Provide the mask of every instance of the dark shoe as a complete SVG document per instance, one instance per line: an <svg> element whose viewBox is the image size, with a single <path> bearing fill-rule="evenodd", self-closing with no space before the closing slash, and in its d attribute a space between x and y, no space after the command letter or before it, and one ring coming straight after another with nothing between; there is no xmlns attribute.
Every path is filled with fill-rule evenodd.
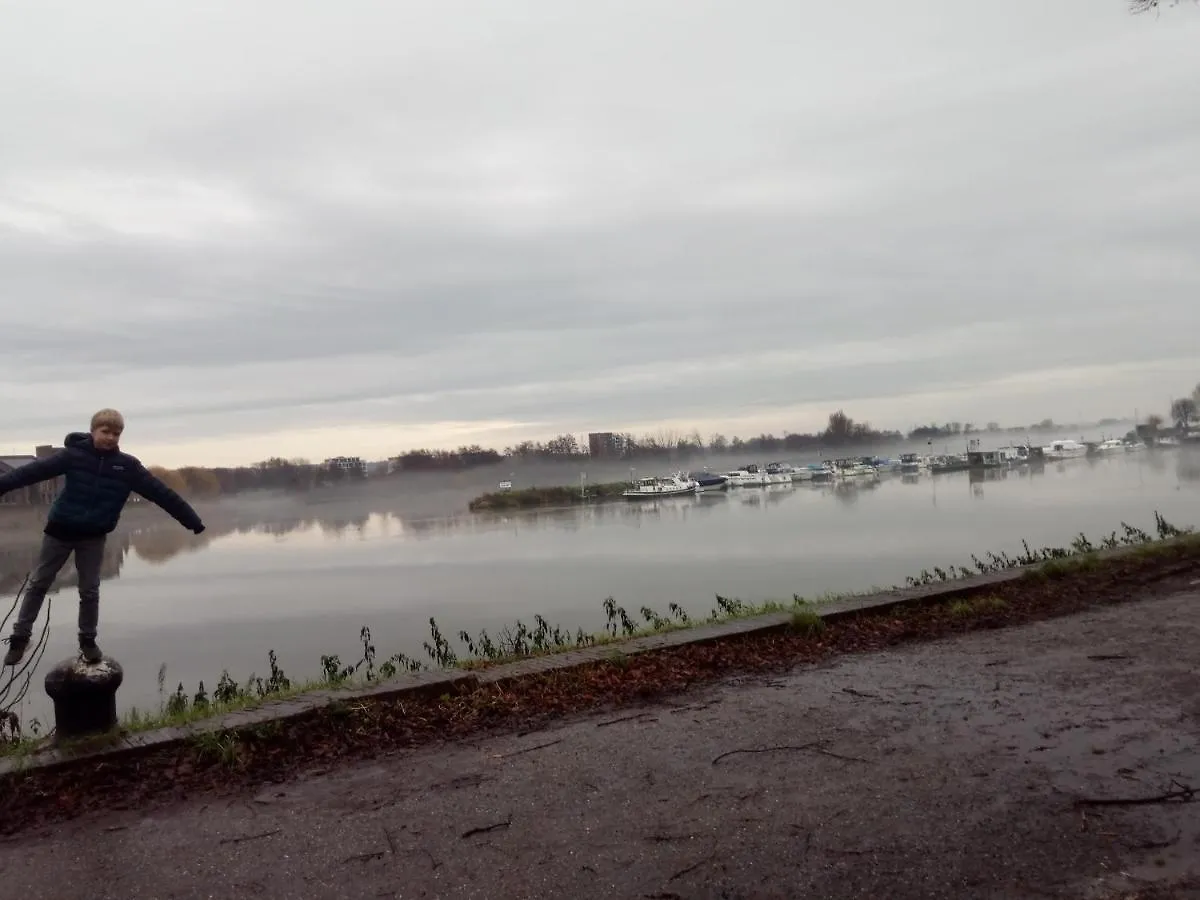
<svg viewBox="0 0 1200 900"><path fill-rule="evenodd" d="M7 639L9 647L3 661L3 666L14 666L21 661L28 646L29 638L14 635Z"/></svg>
<svg viewBox="0 0 1200 900"><path fill-rule="evenodd" d="M97 645L94 639L80 639L79 643L81 656L86 663L91 664L99 663L103 657L101 650Z"/></svg>

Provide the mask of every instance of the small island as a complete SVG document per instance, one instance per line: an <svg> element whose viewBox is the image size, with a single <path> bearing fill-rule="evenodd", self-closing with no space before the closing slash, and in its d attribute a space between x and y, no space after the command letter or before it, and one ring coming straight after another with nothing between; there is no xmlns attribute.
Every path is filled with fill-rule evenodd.
<svg viewBox="0 0 1200 900"><path fill-rule="evenodd" d="M468 509L473 512L500 511L546 507L568 506L622 499L622 494L632 486L630 482L614 482L585 486L564 486L532 487L516 490L502 490L483 494L470 501Z"/></svg>

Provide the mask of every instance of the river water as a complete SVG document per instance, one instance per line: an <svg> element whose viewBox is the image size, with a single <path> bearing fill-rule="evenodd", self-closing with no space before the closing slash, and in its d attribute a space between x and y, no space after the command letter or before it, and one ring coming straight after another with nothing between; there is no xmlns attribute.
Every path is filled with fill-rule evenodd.
<svg viewBox="0 0 1200 900"><path fill-rule="evenodd" d="M1153 532L1155 511L1178 526L1200 523L1200 455L1176 450L1077 460L1006 472L881 477L877 482L743 489L712 495L501 515L416 516L403 510L340 507L335 515L317 507L291 519L245 512L227 522L208 514L212 527L198 540L161 515L111 537L102 592L100 645L126 667L121 707L158 708L158 669L165 663L168 693L181 680L190 692L201 679L210 690L223 668L242 682L253 672L265 676L270 648L290 677L317 677L323 653L357 660L360 626L370 626L380 659L398 651L423 658L431 616L450 638L542 615L552 623L595 632L604 626L603 600L610 596L633 613L645 604L665 614L672 602L701 617L713 609L715 593L754 602L900 584L926 567L970 564L971 553L1020 552L1022 539L1034 546L1067 544L1082 531L1095 541L1127 522ZM52 595L51 640L42 669L72 653L76 604L69 574L60 593ZM22 546L5 545L0 582L6 610L36 548L36 530ZM40 674L23 709L24 717L48 715Z"/></svg>

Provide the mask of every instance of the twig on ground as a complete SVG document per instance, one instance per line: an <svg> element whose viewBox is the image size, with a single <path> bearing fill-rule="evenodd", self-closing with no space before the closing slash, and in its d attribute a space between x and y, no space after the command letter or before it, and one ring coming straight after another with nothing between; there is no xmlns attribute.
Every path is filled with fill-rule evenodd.
<svg viewBox="0 0 1200 900"><path fill-rule="evenodd" d="M486 826L473 828L461 834L461 838L465 839L473 836L507 828L513 823L511 814L505 821Z"/></svg>
<svg viewBox="0 0 1200 900"><path fill-rule="evenodd" d="M842 688L842 692L846 693L852 696L863 698L880 699L879 695L850 688Z"/></svg>
<svg viewBox="0 0 1200 900"><path fill-rule="evenodd" d="M386 827L382 830L393 857L398 855L395 842L393 837L389 830Z"/></svg>
<svg viewBox="0 0 1200 900"><path fill-rule="evenodd" d="M1129 849L1140 850L1147 850L1164 849L1173 845L1178 842L1182 835L1182 831L1178 831L1173 837L1165 840L1152 841L1151 840L1127 844Z"/></svg>
<svg viewBox="0 0 1200 900"><path fill-rule="evenodd" d="M343 864L347 864L351 862L364 862L382 858L385 854L384 850L357 854L352 855L342 860Z"/></svg>
<svg viewBox="0 0 1200 900"><path fill-rule="evenodd" d="M495 754L492 758L508 758L546 748L563 742L563 739L557 739L552 741L503 754Z"/></svg>
<svg viewBox="0 0 1200 900"><path fill-rule="evenodd" d="M625 722L633 721L650 717L651 713L643 712L637 714L600 722L596 723L596 727L604 727Z"/></svg>
<svg viewBox="0 0 1200 900"><path fill-rule="evenodd" d="M431 863L431 870L436 871L440 867L441 863L435 859L431 852L426 848L422 847L421 849L428 857Z"/></svg>
<svg viewBox="0 0 1200 900"><path fill-rule="evenodd" d="M696 704L677 706L669 711L674 714L691 711L697 711L721 704L721 700L712 700Z"/></svg>
<svg viewBox="0 0 1200 900"><path fill-rule="evenodd" d="M261 839L280 833L282 829L276 828L276 829L254 834L229 838L224 838L219 841L220 845L234 844Z"/></svg>
<svg viewBox="0 0 1200 900"><path fill-rule="evenodd" d="M1153 795L1128 798L1076 798L1076 806L1121 806L1148 805L1169 802L1175 800L1182 802L1191 802L1195 796L1195 791L1190 786L1181 786L1176 789Z"/></svg>
<svg viewBox="0 0 1200 900"><path fill-rule="evenodd" d="M1094 654L1087 656L1087 659L1093 661L1110 661L1131 659L1131 656L1124 654Z"/></svg>
<svg viewBox="0 0 1200 900"><path fill-rule="evenodd" d="M715 851L696 862L675 873L668 878L668 883L679 879L715 859Z"/></svg>
<svg viewBox="0 0 1200 900"><path fill-rule="evenodd" d="M742 748L729 751L721 754L712 760L712 765L716 765L722 760L728 757L740 754L750 754L787 751L802 752L807 751L817 753L845 761L868 762L870 761L860 757L848 756L824 749L821 742L812 742L807 744L797 745L768 746L757 748Z"/></svg>

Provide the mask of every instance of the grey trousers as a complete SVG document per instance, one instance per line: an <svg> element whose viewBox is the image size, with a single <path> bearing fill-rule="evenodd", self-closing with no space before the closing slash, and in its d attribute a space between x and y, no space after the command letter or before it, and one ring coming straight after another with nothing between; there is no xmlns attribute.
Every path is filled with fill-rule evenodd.
<svg viewBox="0 0 1200 900"><path fill-rule="evenodd" d="M79 638L96 638L99 613L99 590L106 537L102 536L71 540L64 540L45 534L38 559L23 597L17 619L12 632L14 636L29 638L44 601L45 595L68 558L74 553L80 601L78 620Z"/></svg>

